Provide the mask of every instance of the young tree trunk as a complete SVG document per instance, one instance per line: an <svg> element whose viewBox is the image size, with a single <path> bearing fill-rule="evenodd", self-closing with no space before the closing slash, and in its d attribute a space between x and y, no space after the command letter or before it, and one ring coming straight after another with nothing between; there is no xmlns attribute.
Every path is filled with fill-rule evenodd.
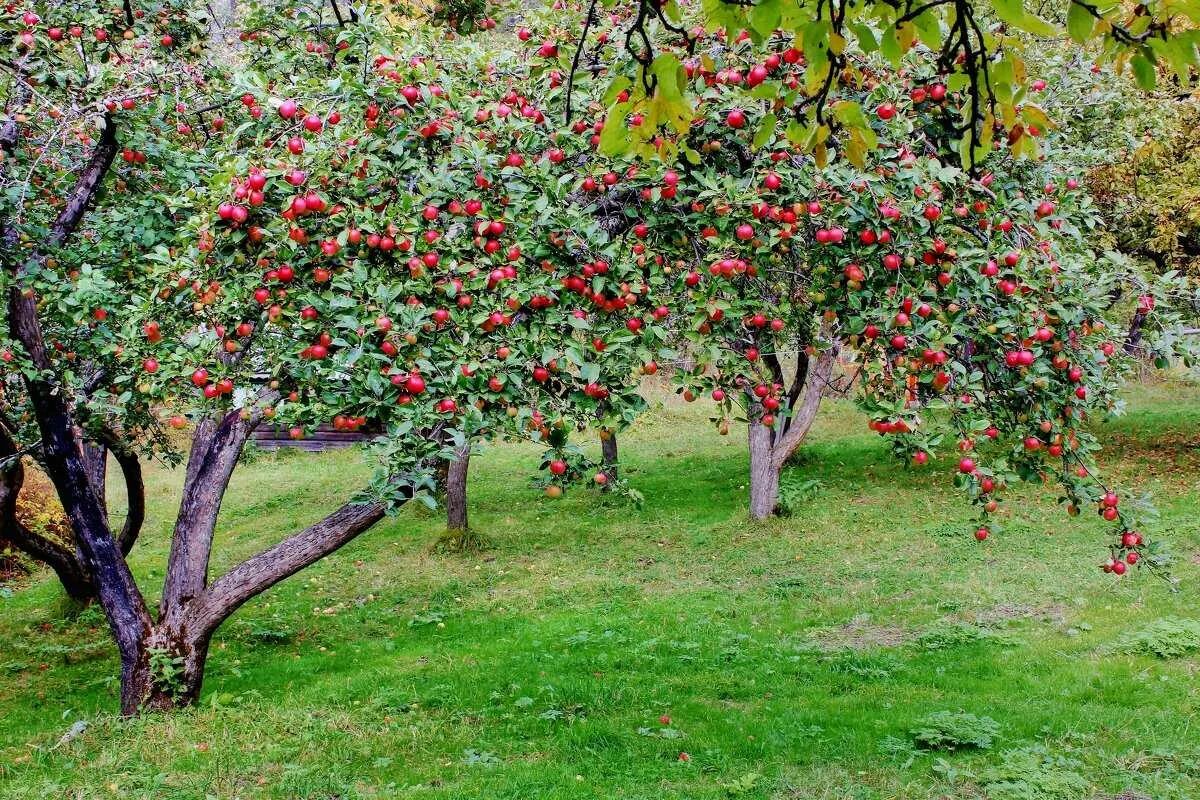
<svg viewBox="0 0 1200 800"><path fill-rule="evenodd" d="M780 468L776 466L773 456L773 430L755 420L749 426L750 478L750 517L757 520L764 519L774 514L778 503L778 495Z"/></svg>
<svg viewBox="0 0 1200 800"><path fill-rule="evenodd" d="M749 429L750 473L750 516L755 519L763 519L775 513L779 502L779 487L781 471L788 460L808 433L816 417L823 391L828 383L839 351L836 346L821 353L813 364L805 356L801 356L793 385L789 394L789 407L787 413L778 417L774 428L768 428L756 420L751 423Z"/></svg>
<svg viewBox="0 0 1200 800"><path fill-rule="evenodd" d="M469 444L456 450L456 457L447 463L445 482L445 498L447 518L447 529L451 532L465 532L468 528L467 482L470 458L470 448Z"/></svg>
<svg viewBox="0 0 1200 800"><path fill-rule="evenodd" d="M603 472L606 476L608 481L605 485L605 491L609 485L618 478L619 461L617 433L611 429L602 429L600 435L602 454L602 459L604 466Z"/></svg>

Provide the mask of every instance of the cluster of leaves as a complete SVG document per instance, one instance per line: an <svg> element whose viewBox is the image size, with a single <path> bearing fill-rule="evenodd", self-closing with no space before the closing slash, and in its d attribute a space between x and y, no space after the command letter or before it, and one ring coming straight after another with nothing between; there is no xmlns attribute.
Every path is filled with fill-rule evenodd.
<svg viewBox="0 0 1200 800"><path fill-rule="evenodd" d="M951 441L960 454L952 469L980 512L979 539L998 529L990 519L1008 482L1056 477L1072 512L1089 505L1120 527L1106 568L1119 573L1141 560L1142 539L1128 505L1094 481L1088 415L1110 411L1121 364L1106 321L1103 287L1086 233L1087 205L1075 181L1018 160L1050 122L1028 98L1021 71L1011 57L992 65L992 87L1007 85L1004 152L967 148L954 111L979 97L930 45L960 24L933 16L903 21L868 3L880 17L829 56L836 30L818 18L798 48L788 40L795 21L759 8L745 33L664 30L647 79L632 72L617 33L629 15L556 14L517 32L517 44L441 40L377 25L367 15L329 25L324 8L246 9L233 71L204 85L217 96L201 107L151 91L157 116L132 125L163 160L132 157L130 169L163 188L145 199L139 257L130 258L129 219L109 201L94 218L95 241L112 243L28 270L24 280L42 299L63 379L127 431L153 431L158 409L170 408L169 424L227 409L289 428L297 438L321 422L352 430L380 426L378 496L408 497L395 478L426 486L428 460L484 436L524 437L547 443L548 490L594 470L569 448L566 432L589 424L620 427L644 407L637 380L676 358L690 367L674 371L687 398L707 392L720 404L723 429L732 413L782 433L812 359L836 343L855 353L871 425L918 465ZM574 56L556 44L583 27L588 31ZM162 121L189 114L199 121L163 130ZM20 348L5 346L6 359L27 370ZM749 11L730 5L723 29ZM92 109L111 89L92 88ZM872 39L883 22L893 35Z"/></svg>
<svg viewBox="0 0 1200 800"><path fill-rule="evenodd" d="M785 94L791 142L821 156L838 128L850 139L870 136L860 114L839 114L832 106L839 87L862 79L853 51L878 54L898 71L906 54L918 48L929 48L951 91L967 90L948 110L946 121L963 163L976 164L999 146L1030 154L1038 152L1036 128L1044 131L1046 120L1028 96L1021 37L1047 37L1095 46L1097 63L1112 64L1119 71L1130 70L1140 88L1154 88L1160 66L1174 83L1190 84L1200 63L1200 5L1194 2L1100 3L1076 0L1034 10L1022 0L847 1L843 0L770 0L703 3L699 28L692 26L680 3L639 0L637 11L623 25L624 44L631 56L634 92L626 102L654 120L650 128L621 149L644 147L660 129L682 134L693 118L703 116L702 104L671 77L683 59L658 45L657 34L690 54L703 49L700 30L718 31L730 39L743 34L759 44L783 31L811 63L804 80Z"/></svg>
<svg viewBox="0 0 1200 800"><path fill-rule="evenodd" d="M910 732L910 736L919 747L932 750L987 749L991 746L1000 729L999 724L991 718L962 712L939 711L931 714L920 721Z"/></svg>
<svg viewBox="0 0 1200 800"><path fill-rule="evenodd" d="M218 114L206 117L198 110L223 84L206 45L207 14L184 0L166 0L107 8L64 9L59 3L31 3L5 12L0 37L13 47L14 57L7 74L8 99L0 174L0 219L4 220L1 248L6 269L0 273L0 289L6 292L20 280L19 291L38 293L44 315L44 335L58 362L63 384L75 390L80 423L94 429L123 425L130 440L163 451L152 406L133 393L96 392L97 384L118 369L121 342L103 322L115 298L143 279L142 258L147 248L176 246L183 189L197 181L206 163L203 152L208 132L223 125ZM56 223L72 214L71 188L94 161L114 160L83 233L66 247L54 247ZM0 395L11 426L25 429L25 441L36 441L20 380L32 367L15 347L0 341Z"/></svg>
<svg viewBox="0 0 1200 800"><path fill-rule="evenodd" d="M1200 288L1197 255L1200 251L1195 203L1196 166L1190 136L1200 117L1194 94L1185 91L1161 65L1158 72L1159 89L1151 93L1140 91L1132 76L1114 73L1089 60L1088 50L1063 51L1033 40L1024 48L1042 106L1061 127L1044 150L1046 158L1082 177L1101 225L1092 232L1105 249L1112 281L1110 317L1127 321L1126 352L1152 361L1161 368L1173 363L1195 364L1200 304Z"/></svg>

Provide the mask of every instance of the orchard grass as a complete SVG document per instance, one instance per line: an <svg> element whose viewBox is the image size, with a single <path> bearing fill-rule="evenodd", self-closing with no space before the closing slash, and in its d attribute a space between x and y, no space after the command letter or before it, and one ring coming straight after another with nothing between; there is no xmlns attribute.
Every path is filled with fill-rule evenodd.
<svg viewBox="0 0 1200 800"><path fill-rule="evenodd" d="M1093 514L1067 519L1050 489L1010 493L1005 529L981 545L972 538L971 511L951 484L951 453L916 471L896 462L850 403L827 403L783 481L795 503L790 515L760 523L748 522L745 428L721 438L706 421L712 408L667 397L620 441L623 473L646 498L644 509L586 487L550 501L528 485L539 455L532 446L496 446L471 462L471 521L487 549L455 555L435 546L445 527L438 514L410 506L327 559L249 603L218 632L199 708L127 721L117 718L117 658L99 612L72 613L48 571L0 594L0 798L752 798L1106 798L1126 791L1156 800L1200 797L1200 652L1167 659L1122 653L1119 642L1159 619L1200 620L1200 388L1173 381L1136 387L1127 416L1101 424L1106 475L1123 486L1153 493L1162 514L1155 531L1170 540L1181 591L1142 571L1117 580L1097 570L1109 531ZM218 527L217 572L328 511L367 477L360 453L261 454L235 474ZM130 561L151 601L158 595L181 471L153 470L148 476L149 521ZM931 752L917 744L957 736L963 746Z"/></svg>

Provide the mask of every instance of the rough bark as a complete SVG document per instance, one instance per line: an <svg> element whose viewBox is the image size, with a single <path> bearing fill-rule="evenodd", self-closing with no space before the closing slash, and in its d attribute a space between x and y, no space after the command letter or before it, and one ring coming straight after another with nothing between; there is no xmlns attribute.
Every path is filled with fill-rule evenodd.
<svg viewBox="0 0 1200 800"><path fill-rule="evenodd" d="M107 488L107 474L108 452L107 448L104 444L88 441L84 441L83 450L90 482L100 505L106 515L108 511L106 494Z"/></svg>
<svg viewBox="0 0 1200 800"><path fill-rule="evenodd" d="M773 438L772 430L759 422L755 421L750 423L748 436L750 457L750 517L757 520L765 519L774 513L778 504L778 493L780 469L774 465L772 442Z"/></svg>
<svg viewBox="0 0 1200 800"><path fill-rule="evenodd" d="M241 452L253 427L251 420L242 420L237 409L220 418L212 417L204 419L197 425L188 458L183 492L176 520L164 584L160 614L170 621L193 598L198 596L207 587L208 569L218 515L223 497Z"/></svg>
<svg viewBox="0 0 1200 800"><path fill-rule="evenodd" d="M447 518L447 529L452 532L463 532L469 528L468 517L467 484L470 456L470 448L468 444L455 450L455 458L447 462L445 478L445 499Z"/></svg>

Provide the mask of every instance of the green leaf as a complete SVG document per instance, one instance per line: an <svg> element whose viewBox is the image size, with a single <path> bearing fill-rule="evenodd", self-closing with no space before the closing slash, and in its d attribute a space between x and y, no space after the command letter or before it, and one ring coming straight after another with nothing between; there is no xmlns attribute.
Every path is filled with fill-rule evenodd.
<svg viewBox="0 0 1200 800"><path fill-rule="evenodd" d="M1156 78L1154 62L1141 53L1133 55L1130 61L1136 83L1142 89L1146 91L1152 90L1156 83Z"/></svg>
<svg viewBox="0 0 1200 800"><path fill-rule="evenodd" d="M1025 9L1022 0L993 0L993 6L997 15L1002 21L1016 29L1039 36L1054 36L1057 32L1053 26Z"/></svg>
<svg viewBox="0 0 1200 800"><path fill-rule="evenodd" d="M1095 25L1095 20L1091 13L1082 5L1076 2L1072 2L1069 7L1067 19L1067 31L1071 38L1078 43L1085 43L1090 39Z"/></svg>
<svg viewBox="0 0 1200 800"><path fill-rule="evenodd" d="M761 0L750 10L750 22L752 30L764 39L770 36L779 25L781 16L780 0Z"/></svg>
<svg viewBox="0 0 1200 800"><path fill-rule="evenodd" d="M611 107L606 116L599 140L599 148L601 152L610 155L618 155L628 151L632 141L626 129L626 121L632 108L632 102L619 103Z"/></svg>
<svg viewBox="0 0 1200 800"><path fill-rule="evenodd" d="M898 31L895 26L890 26L883 34L880 40L880 52L894 67L899 68L902 59L903 51L900 44Z"/></svg>
<svg viewBox="0 0 1200 800"><path fill-rule="evenodd" d="M775 113L768 113L762 120L758 129L752 141L752 148L757 150L773 138L777 125L777 119Z"/></svg>
<svg viewBox="0 0 1200 800"><path fill-rule="evenodd" d="M602 101L605 106L609 106L616 102L617 98L623 91L631 86L632 80L627 76L619 76L614 79L605 93Z"/></svg>
<svg viewBox="0 0 1200 800"><path fill-rule="evenodd" d="M860 48L864 54L870 54L878 50L880 46L877 38L870 26L864 23L851 23L850 27L857 39Z"/></svg>

